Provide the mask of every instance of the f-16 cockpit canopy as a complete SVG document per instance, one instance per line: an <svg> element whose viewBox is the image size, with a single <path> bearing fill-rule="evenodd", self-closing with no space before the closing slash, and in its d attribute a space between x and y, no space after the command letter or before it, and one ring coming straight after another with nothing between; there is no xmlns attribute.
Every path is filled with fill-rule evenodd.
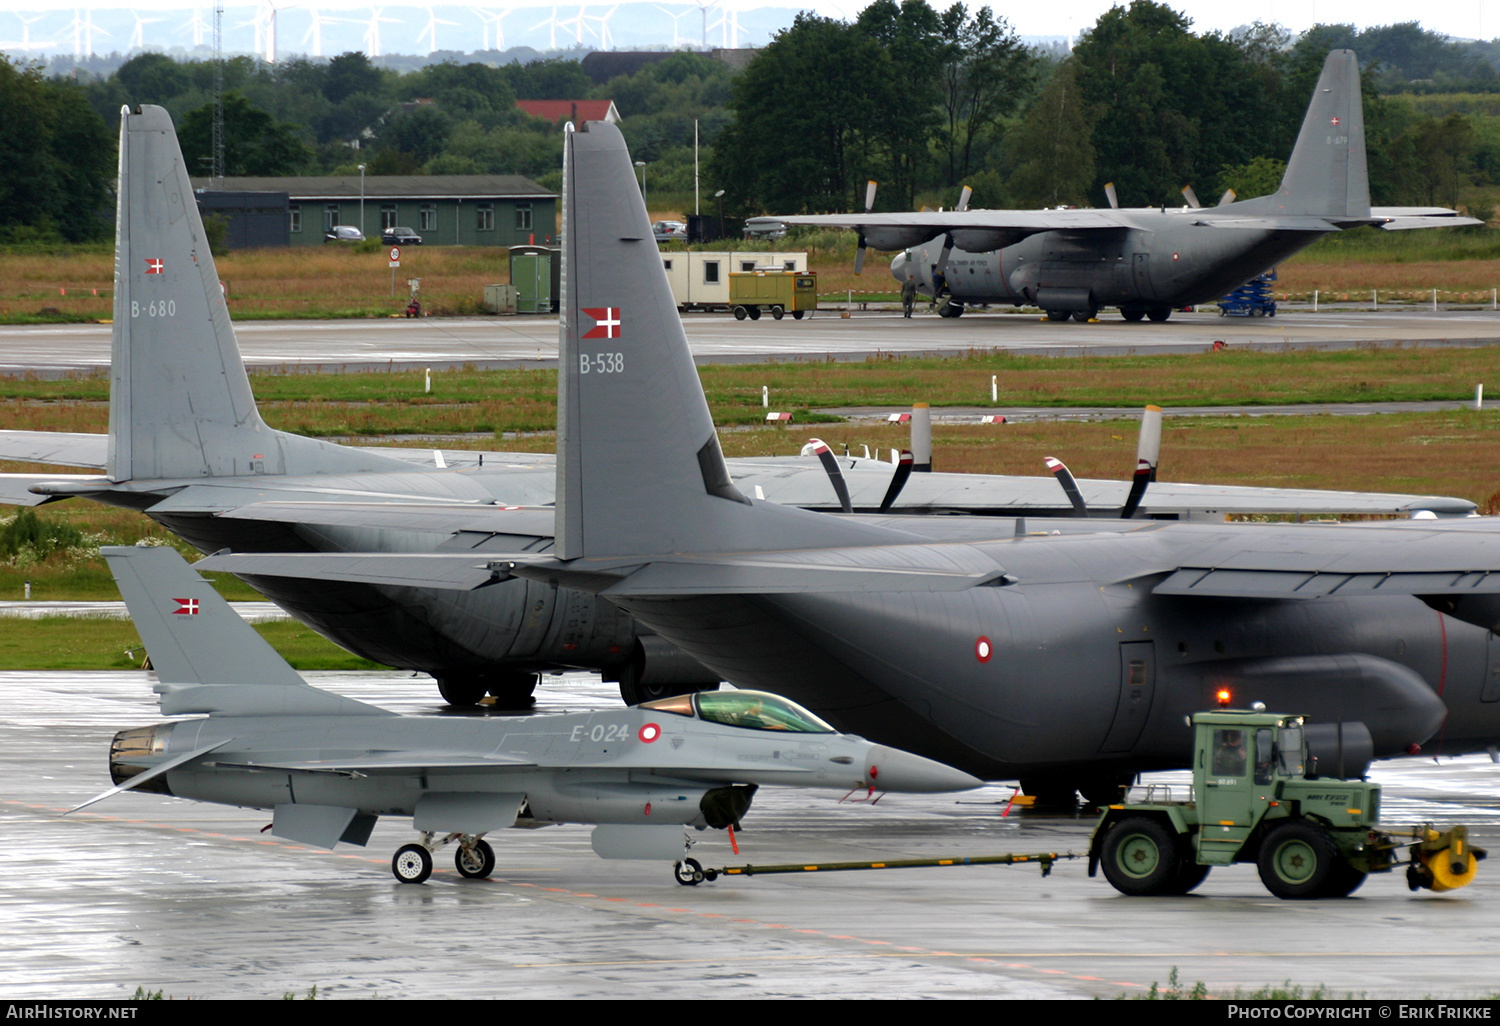
<svg viewBox="0 0 1500 1026"><path fill-rule="evenodd" d="M804 708L778 695L754 690L723 690L674 696L641 704L639 708L699 718L705 721L752 729L807 733L834 733L835 729Z"/></svg>

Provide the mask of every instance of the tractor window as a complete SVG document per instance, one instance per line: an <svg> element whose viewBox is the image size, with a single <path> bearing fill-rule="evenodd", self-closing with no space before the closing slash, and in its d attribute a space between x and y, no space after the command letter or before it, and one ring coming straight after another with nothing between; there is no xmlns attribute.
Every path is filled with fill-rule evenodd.
<svg viewBox="0 0 1500 1026"><path fill-rule="evenodd" d="M699 715L703 720L752 729L785 731L799 733L833 733L833 728L805 709L779 696L763 692L734 690L730 691L700 692L694 696Z"/></svg>
<svg viewBox="0 0 1500 1026"><path fill-rule="evenodd" d="M1254 783L1263 785L1271 783L1273 775L1273 761L1275 757L1275 747L1273 739L1273 732L1268 728L1263 728L1256 731L1256 751Z"/></svg>
<svg viewBox="0 0 1500 1026"><path fill-rule="evenodd" d="M1245 731L1238 729L1215 729L1213 739L1213 755L1212 773L1216 776L1241 776L1245 773L1246 765Z"/></svg>
<svg viewBox="0 0 1500 1026"><path fill-rule="evenodd" d="M1304 741L1302 727L1284 727L1280 734L1279 756L1280 770L1284 775L1298 777L1304 774Z"/></svg>

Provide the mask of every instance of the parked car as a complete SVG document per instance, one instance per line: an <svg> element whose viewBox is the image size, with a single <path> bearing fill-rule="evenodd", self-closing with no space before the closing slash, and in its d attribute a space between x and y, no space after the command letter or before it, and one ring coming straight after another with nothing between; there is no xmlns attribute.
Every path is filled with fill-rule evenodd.
<svg viewBox="0 0 1500 1026"><path fill-rule="evenodd" d="M325 235L325 242L343 242L356 243L365 241L364 233L356 226L348 225L339 225L331 228Z"/></svg>
<svg viewBox="0 0 1500 1026"><path fill-rule="evenodd" d="M685 241L687 230L685 223L678 221L657 221L652 227L654 237L658 242L675 241Z"/></svg>
<svg viewBox="0 0 1500 1026"><path fill-rule="evenodd" d="M423 237L408 227L398 226L382 230L382 242L386 245L423 245Z"/></svg>

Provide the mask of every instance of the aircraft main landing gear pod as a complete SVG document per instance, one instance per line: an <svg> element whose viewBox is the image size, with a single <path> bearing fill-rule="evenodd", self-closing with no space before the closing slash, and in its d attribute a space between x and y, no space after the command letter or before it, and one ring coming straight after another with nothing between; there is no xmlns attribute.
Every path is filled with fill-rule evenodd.
<svg viewBox="0 0 1500 1026"><path fill-rule="evenodd" d="M456 869L460 875L468 879L484 879L491 875L495 867L495 856L492 847L484 840L482 834L467 834L451 833L436 842L434 833L426 832L420 842L404 845L396 851L391 864L393 874L401 883L418 884L425 882L430 876L434 865L433 854L454 841L460 842L455 858Z"/></svg>

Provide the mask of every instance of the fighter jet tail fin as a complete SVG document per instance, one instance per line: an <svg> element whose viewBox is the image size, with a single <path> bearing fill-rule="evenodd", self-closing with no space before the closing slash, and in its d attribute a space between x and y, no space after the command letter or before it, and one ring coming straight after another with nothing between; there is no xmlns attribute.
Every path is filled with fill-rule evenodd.
<svg viewBox="0 0 1500 1026"><path fill-rule="evenodd" d="M113 481L257 474L314 473L390 468L395 460L270 429L258 414L182 153L169 114L161 107L141 106L136 113L121 109L110 425L106 475Z"/></svg>
<svg viewBox="0 0 1500 1026"><path fill-rule="evenodd" d="M563 218L564 276L562 281L556 551L562 559L689 552L705 553L852 545L909 536L746 498L731 481L622 136L610 123L588 122L565 138Z"/></svg>
<svg viewBox="0 0 1500 1026"><path fill-rule="evenodd" d="M1277 194L1236 204L1256 212L1323 217L1335 220L1369 218L1370 206L1360 72L1356 54L1350 50L1334 50L1327 58Z"/></svg>
<svg viewBox="0 0 1500 1026"><path fill-rule="evenodd" d="M313 713L379 713L384 711L313 688L171 547L121 547L102 548L157 675L163 713L216 713L230 715L279 715Z"/></svg>

